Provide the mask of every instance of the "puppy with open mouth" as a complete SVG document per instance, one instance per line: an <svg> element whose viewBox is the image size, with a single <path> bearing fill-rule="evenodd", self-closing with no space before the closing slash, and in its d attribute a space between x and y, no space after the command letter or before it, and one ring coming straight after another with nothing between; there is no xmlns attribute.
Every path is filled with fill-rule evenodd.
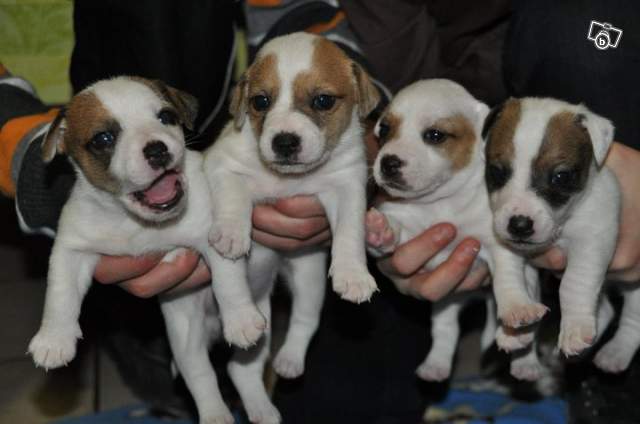
<svg viewBox="0 0 640 424"><path fill-rule="evenodd" d="M367 164L361 121L378 105L379 94L366 72L330 40L306 33L295 33L273 39L264 45L233 91L230 108L233 118L220 137L206 153L205 172L209 179L216 212L209 240L221 254L233 259L248 254L248 275L259 309L269 318L269 295L277 273L283 274L293 294L291 319L285 342L273 361L275 371L286 378L302 375L307 347L318 325L325 290L327 273L327 255L324 248L312 248L290 253L278 252L251 241L251 217L254 204L297 195L316 195L325 209L333 236L330 272L334 290L345 299L355 302L365 302L378 289L367 269L364 236L365 228ZM262 371L268 354L269 340L267 330L265 342L246 352L238 352L228 366L232 379L252 382L254 389L240 392L250 418L254 422L278 422L279 416L262 388Z"/></svg>
<svg viewBox="0 0 640 424"><path fill-rule="evenodd" d="M486 151L487 160L486 177L493 212L495 233L516 251L526 255L538 254L555 245L567 254L567 266L560 284L561 325L558 346L566 356L576 355L595 342L598 331L597 308L607 269L614 253L618 232L620 209L620 193L616 177L603 164L613 139L614 128L610 121L592 112L584 106L549 98L512 98L494 110L488 118L483 133L487 138ZM507 308L532 304L524 288L515 281L510 281L508 285L496 287L495 293L498 307ZM629 312L639 307L629 307Z"/></svg>
<svg viewBox="0 0 640 424"><path fill-rule="evenodd" d="M83 298L90 285L100 255L141 255L151 252L168 252L162 261L170 262L185 248L193 248L201 253L213 272L213 284L181 294L159 296L176 364L193 396L202 422L233 423L233 419L221 396L206 348L223 333L229 341L245 347L257 341L266 325L265 319L255 307L246 279L246 268L242 260L236 262L223 258L209 245L207 234L212 218L212 204L209 187L202 169L202 154L186 150L181 125L191 127L196 116L197 102L193 97L160 82L131 77L120 77L97 82L74 96L67 108L51 125L43 140L43 159L49 162L56 153L65 153L76 170L77 180L63 209L50 259L46 297L41 327L30 343L29 351L37 365L48 369L65 365L75 357L77 340L82 334L78 321Z"/></svg>
<svg viewBox="0 0 640 424"><path fill-rule="evenodd" d="M447 259L457 243L465 237L475 237L482 245L474 267L484 263L489 266L494 280L514 279L526 286L534 298L539 296L537 271L530 267L525 267L523 259L513 253L499 242L494 235L488 197L484 182L484 147L481 136L481 128L489 109L485 104L472 97L463 87L449 80L435 79L416 82L401 90L383 113L375 128L381 147L373 167L373 174L377 184L393 197L367 213L367 240L369 252L374 256L380 257L391 254L397 246L415 237L433 225L442 222L450 222L458 228L457 239L431 259L425 267L429 271ZM473 292L456 294L434 304L432 311L432 347L427 357L416 372L422 379L440 381L449 377L459 334L458 315L463 306L473 297L484 297L488 304L487 324L482 337L482 349L488 348L497 336L498 346L506 350L528 349L517 353L511 364L511 373L518 378L532 380L538 379L543 370L534 347L527 347L534 339L534 329L530 327L516 331L505 332L505 328L497 325L491 294L480 290ZM519 317L521 324L531 324L547 311L541 304L532 314ZM406 280L394 278L397 287L402 291L406 290Z"/></svg>

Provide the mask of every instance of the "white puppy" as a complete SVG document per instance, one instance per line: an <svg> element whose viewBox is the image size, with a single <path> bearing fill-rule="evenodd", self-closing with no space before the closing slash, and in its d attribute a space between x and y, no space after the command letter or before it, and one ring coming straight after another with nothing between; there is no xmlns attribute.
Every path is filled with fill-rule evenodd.
<svg viewBox="0 0 640 424"><path fill-rule="evenodd" d="M198 250L214 270L214 284L185 294L160 296L161 304L176 363L195 399L202 423L233 423L232 417L222 400L208 356L207 346L222 333L217 310L223 315L224 329L230 340L242 345L254 344L266 326L265 318L255 308L247 283L244 263L223 259L208 243L207 231L210 227L212 205L209 188L202 169L202 155L185 149L184 138L180 124L191 126L196 115L197 103L194 97L160 83L126 76L98 82L73 97L64 115L60 114L48 130L43 143L44 160L50 161L58 151L67 154L77 172L77 180L63 209L50 261L46 299L41 327L28 347L36 364L48 369L64 365L75 356L77 339L82 335L78 322L82 300L89 286L100 255L140 255L154 251L169 252L163 260L172 261L185 246ZM218 303L213 302L212 287Z"/></svg>
<svg viewBox="0 0 640 424"><path fill-rule="evenodd" d="M614 129L609 121L593 113L584 106L546 98L509 99L488 117L483 133L488 137L486 178L494 217L494 227L497 235L515 250L525 254L538 253L556 245L567 254L567 267L560 285L561 325L558 346L565 355L576 355L594 342L597 334L596 321L596 310L603 282L616 245L620 206L619 187L613 174L602 165L612 142ZM505 281L505 285L495 285L494 290L499 310L534 305L523 285L517 281Z"/></svg>
<svg viewBox="0 0 640 424"><path fill-rule="evenodd" d="M367 213L367 240L370 252L378 257L392 253L397 246L413 238L431 226L441 222L452 222L457 228L457 239L427 263L427 269L433 269L447 259L456 245L465 237L475 237L483 244L474 267L481 261L488 263L495 279L512 278L524 284L523 261L498 242L494 235L488 196L484 183L484 147L480 134L488 109L486 105L472 97L463 87L449 80L434 79L416 82L401 90L383 114L375 128L381 147L375 162L373 172L376 182L394 198ZM471 297L485 296L481 291L453 295L432 305L432 347L427 357L417 370L419 377L428 380L442 380L449 377L459 334L458 312ZM512 372L517 378L536 379L542 370L533 348L512 362ZM498 342L501 348L511 350L523 348L533 340L533 329L508 334L498 328ZM482 337L482 346L485 350L491 345L496 334L496 321L492 299L489 297L487 325ZM526 276L532 297L539 295L536 270L528 269ZM406 287L407 281L396 279L395 283L402 292Z"/></svg>
<svg viewBox="0 0 640 424"><path fill-rule="evenodd" d="M324 294L327 271L325 248L307 249L289 254L274 251L251 241L251 217L254 204L297 195L316 195L325 209L333 235L330 271L334 290L347 300L358 302L367 301L376 289L375 281L367 270L364 237L367 168L361 121L378 103L379 95L366 73L333 43L321 37L304 33L296 33L271 40L260 49L255 60L233 91L230 108L233 120L206 154L205 169L212 191L216 212L209 240L221 253L234 259L248 253L250 286L266 287L254 297L262 312L269 318L269 293L277 273L284 273L293 294L292 313L286 341L275 358L274 367L281 376L295 377L303 373L306 350L317 327ZM237 382L242 380L248 384L237 384L250 418L256 421L276 422L275 410L262 390L241 390L253 386L260 388L263 368L268 355L269 339L268 331L266 340L248 352L239 352L229 365L230 376Z"/></svg>

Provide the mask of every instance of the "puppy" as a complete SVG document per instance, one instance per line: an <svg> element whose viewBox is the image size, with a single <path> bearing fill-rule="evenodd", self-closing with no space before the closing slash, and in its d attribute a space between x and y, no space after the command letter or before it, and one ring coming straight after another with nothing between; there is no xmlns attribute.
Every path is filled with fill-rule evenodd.
<svg viewBox="0 0 640 424"><path fill-rule="evenodd" d="M253 205L295 195L315 195L324 206L333 235L330 270L334 290L344 298L356 302L367 301L377 288L374 280L367 270L364 237L367 169L361 122L379 102L379 94L363 69L347 57L335 44L321 37L304 33L296 33L273 39L264 45L232 93L230 108L233 119L213 146L205 154L205 172L209 180L216 212L209 240L221 254L231 258L241 257L251 251L248 260L250 286L262 288L255 298L262 313L269 319L269 294L277 273L283 273L293 294L292 314L286 340L272 364L281 376L295 377L303 373L306 350L318 324L327 277L325 248L306 249L289 254L274 251L251 241L251 217ZM265 339L251 351L238 353L228 366L232 380L248 382L242 387L261 387L262 370L268 354L269 336L268 330ZM252 421L278 422L277 412L262 390L239 391Z"/></svg>
<svg viewBox="0 0 640 424"><path fill-rule="evenodd" d="M374 127L381 146L373 167L373 174L377 184L392 196L393 200L382 203L377 210L372 208L367 215L367 241L370 253L377 257L391 254L397 246L416 236L429 227L440 222L450 222L456 225L458 232L457 239L428 262L427 269L431 270L446 260L456 245L465 237L473 236L483 244L473 267L486 263L492 271L494 279L511 278L525 284L523 260L503 246L494 236L487 192L484 186L484 147L480 134L489 107L471 96L463 87L449 80L435 79L416 82L400 91ZM488 302L488 320L482 338L483 351L491 345L496 335L496 322L492 299L484 295L482 291L454 295L434 304L432 311L432 346L428 356L416 372L425 380L443 380L449 377L459 334L458 315L462 307L473 297L484 297ZM512 362L512 373L519 379L538 379L541 369L533 348ZM533 339L533 331L529 329L518 334L508 334L498 328L498 343L502 349L515 350L526 347ZM529 268L525 278L533 297L538 297L537 272ZM400 291L405 291L407 281L395 280Z"/></svg>
<svg viewBox="0 0 640 424"><path fill-rule="evenodd" d="M491 112L482 131L486 139L486 181L494 217L494 228L497 236L517 252L527 255L539 253L553 246L561 248L567 255L567 266L560 284L561 325L558 346L565 355L576 355L594 342L597 333L596 322L596 308L607 269L615 250L620 209L620 191L614 175L602 165L613 139L614 128L608 120L597 115L582 105L575 105L549 98L512 98ZM535 304L521 283L514 280L504 280L499 284L493 283L499 311L518 307L528 308Z"/></svg>
<svg viewBox="0 0 640 424"><path fill-rule="evenodd" d="M200 251L216 277L212 285L181 295L165 295L160 297L170 342L177 365L194 397L202 423L232 423L233 419L221 397L207 352L207 346L222 333L219 312L223 315L224 331L229 339L243 345L254 343L267 323L255 307L247 284L245 263L224 259L208 244L207 231L211 224L212 201L202 166L202 154L186 150L181 124L191 128L197 112L197 102L192 96L169 87L160 82L128 77L99 81L73 97L65 114L60 114L48 130L43 143L43 159L49 162L57 152L65 152L77 172L77 180L63 209L50 260L46 298L41 328L28 346L36 364L47 369L64 365L75 356L77 340L82 334L78 321L82 300L89 286L100 255L140 255L154 251L170 251L163 260L173 261L184 246Z"/></svg>

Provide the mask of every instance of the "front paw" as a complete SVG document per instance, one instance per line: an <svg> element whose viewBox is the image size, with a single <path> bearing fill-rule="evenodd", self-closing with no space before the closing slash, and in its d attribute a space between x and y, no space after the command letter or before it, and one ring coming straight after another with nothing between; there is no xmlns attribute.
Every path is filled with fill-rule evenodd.
<svg viewBox="0 0 640 424"><path fill-rule="evenodd" d="M535 336L535 331L524 331L500 325L496 331L495 340L496 338L496 343L499 349L506 352L511 352L523 349L530 345L533 341Z"/></svg>
<svg viewBox="0 0 640 424"><path fill-rule="evenodd" d="M375 280L366 270L362 271L347 269L337 269L331 273L333 289L343 299L355 303L361 303L369 300L373 294L378 290Z"/></svg>
<svg viewBox="0 0 640 424"><path fill-rule="evenodd" d="M243 223L241 219L224 219L220 218L215 220L209 233L209 243L223 256L230 259L236 259L245 255L249 252L251 245L251 226Z"/></svg>
<svg viewBox="0 0 640 424"><path fill-rule="evenodd" d="M227 312L222 316L223 322L223 331L225 339L231 344L235 345L241 348L246 349L257 343L262 334L267 327L267 323L265 318L254 305L234 309L233 311Z"/></svg>
<svg viewBox="0 0 640 424"><path fill-rule="evenodd" d="M423 380L433 382L441 382L448 379L451 373L451 361L439 361L428 358L416 369L416 375Z"/></svg>
<svg viewBox="0 0 640 424"><path fill-rule="evenodd" d="M513 328L517 328L533 324L541 320L550 309L543 304L531 302L533 303L517 304L512 304L505 308L499 308L499 317L503 325Z"/></svg>
<svg viewBox="0 0 640 424"><path fill-rule="evenodd" d="M599 350L593 361L597 367L606 372L613 373L619 373L625 371L628 367L635 354L636 350L625 344L625 341L614 338Z"/></svg>
<svg viewBox="0 0 640 424"><path fill-rule="evenodd" d="M372 208L367 212L365 220L367 249L375 256L382 256L391 253L395 250L396 242L396 238L394 233L385 215L374 208Z"/></svg>
<svg viewBox="0 0 640 424"><path fill-rule="evenodd" d="M40 329L30 342L28 349L28 353L32 356L36 366L44 368L46 370L56 368L67 365L75 356L77 339L82 337L81 329L77 326L72 330L59 331Z"/></svg>
<svg viewBox="0 0 640 424"><path fill-rule="evenodd" d="M572 356L580 354L583 350L589 347L594 343L596 335L596 324L595 317L568 317L561 319L561 328L558 342L558 346L566 356Z"/></svg>
<svg viewBox="0 0 640 424"><path fill-rule="evenodd" d="M545 369L539 361L535 360L523 360L513 359L510 365L510 374L515 378L519 380L534 382L541 378L543 376Z"/></svg>

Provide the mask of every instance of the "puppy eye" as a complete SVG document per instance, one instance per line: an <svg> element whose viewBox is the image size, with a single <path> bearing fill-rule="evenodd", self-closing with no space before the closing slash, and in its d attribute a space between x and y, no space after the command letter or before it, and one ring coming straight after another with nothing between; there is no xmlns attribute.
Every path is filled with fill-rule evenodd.
<svg viewBox="0 0 640 424"><path fill-rule="evenodd" d="M92 138L89 143L89 145L92 149L100 151L112 147L115 142L116 137L114 133L110 131L105 131L96 134Z"/></svg>
<svg viewBox="0 0 640 424"><path fill-rule="evenodd" d="M557 187L565 187L570 185L574 182L576 173L573 171L557 171L552 174L550 180L550 184Z"/></svg>
<svg viewBox="0 0 640 424"><path fill-rule="evenodd" d="M388 123L381 121L378 126L378 139L380 143L385 142L390 132L390 127Z"/></svg>
<svg viewBox="0 0 640 424"><path fill-rule="evenodd" d="M168 109L164 109L159 112L157 116L160 121L163 125L169 125L173 126L178 124L178 119L177 114L172 110Z"/></svg>
<svg viewBox="0 0 640 424"><path fill-rule="evenodd" d="M491 190L495 190L503 187L511 176L511 170L508 168L501 165L493 164L488 164L486 169L485 176L488 188Z"/></svg>
<svg viewBox="0 0 640 424"><path fill-rule="evenodd" d="M254 109L259 112L264 111L268 109L270 105L270 98L264 95L257 95L253 97L252 96L251 102Z"/></svg>
<svg viewBox="0 0 640 424"><path fill-rule="evenodd" d="M312 99L311 107L315 110L321 111L325 111L330 110L334 105L337 97L329 95L324 94L316 96Z"/></svg>
<svg viewBox="0 0 640 424"><path fill-rule="evenodd" d="M436 129L431 128L426 130L423 134L423 140L428 143L433 145L442 143L447 139L448 134Z"/></svg>

